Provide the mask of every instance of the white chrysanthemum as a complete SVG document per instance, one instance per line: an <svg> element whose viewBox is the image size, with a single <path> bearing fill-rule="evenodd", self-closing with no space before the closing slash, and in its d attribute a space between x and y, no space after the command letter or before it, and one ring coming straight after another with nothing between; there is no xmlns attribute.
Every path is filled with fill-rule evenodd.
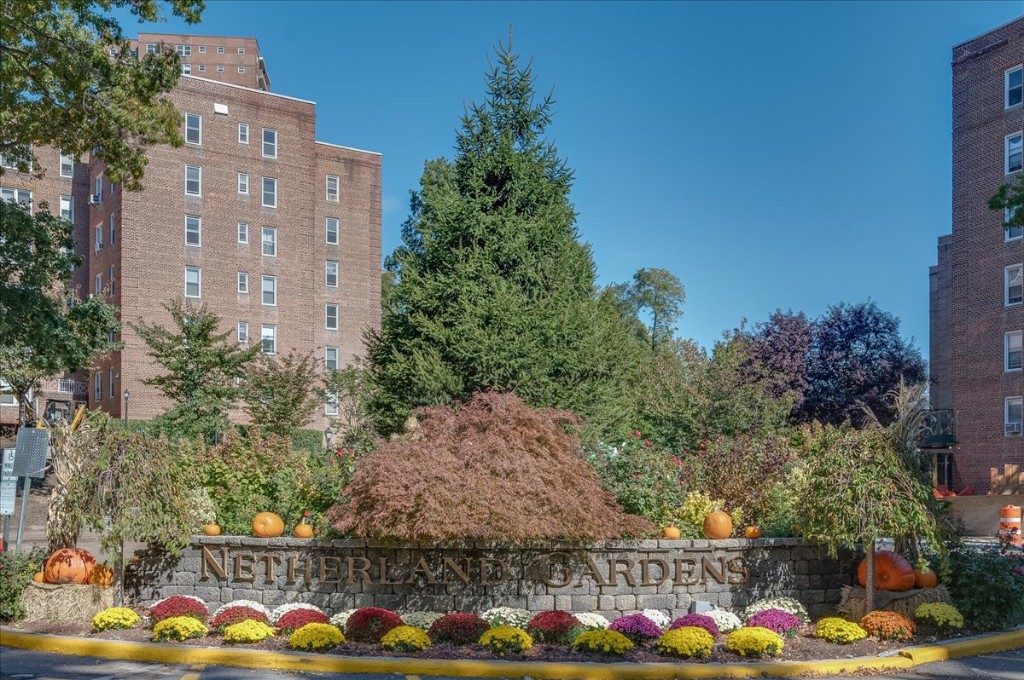
<svg viewBox="0 0 1024 680"><path fill-rule="evenodd" d="M798 600L788 597L774 597L757 601L751 604L744 610L743 617L745 621L755 614L768 609L777 609L791 614L798 617L805 623L809 623L810 618L805 608Z"/></svg>
<svg viewBox="0 0 1024 680"><path fill-rule="evenodd" d="M743 624L739 618L734 614L726 610L717 609L702 613L714 620L720 632L725 633L741 628Z"/></svg>
<svg viewBox="0 0 1024 680"><path fill-rule="evenodd" d="M425 631L429 630L430 626L438 619L445 615L443 613L424 611L410 611L412 612L401 613L400 615L404 624Z"/></svg>
<svg viewBox="0 0 1024 680"><path fill-rule="evenodd" d="M269 621L271 618L271 611L262 604L254 601L239 599L227 603L221 606L212 614L211 619L214 618L228 608L237 607L246 607L262 613Z"/></svg>
<svg viewBox="0 0 1024 680"><path fill-rule="evenodd" d="M187 599L192 600L200 604L205 608L207 607L205 601L200 598L194 596L184 595L174 595L162 599L155 602L149 606L150 610L154 608L161 604L165 603L173 597L183 598Z"/></svg>
<svg viewBox="0 0 1024 680"><path fill-rule="evenodd" d="M522 609L507 607L497 607L486 611L481 616L492 628L504 625L522 629L525 629L533 617L532 613Z"/></svg>
<svg viewBox="0 0 1024 680"><path fill-rule="evenodd" d="M330 623L339 629L344 630L347 621L351 615L357 611L357 609L349 609L334 615L330 618Z"/></svg>
<svg viewBox="0 0 1024 680"><path fill-rule="evenodd" d="M610 622L606 618L599 614L587 612L582 613L575 613L574 616L586 630L599 630L608 629Z"/></svg>
<svg viewBox="0 0 1024 680"><path fill-rule="evenodd" d="M295 602L281 605L274 609L270 618L271 623L275 624L285 615L293 611L304 609L316 611L322 614L322 610L314 605L300 602Z"/></svg>
<svg viewBox="0 0 1024 680"><path fill-rule="evenodd" d="M670 617L662 611L651 609L643 609L640 613L656 624L660 628L663 630L667 629L671 622Z"/></svg>

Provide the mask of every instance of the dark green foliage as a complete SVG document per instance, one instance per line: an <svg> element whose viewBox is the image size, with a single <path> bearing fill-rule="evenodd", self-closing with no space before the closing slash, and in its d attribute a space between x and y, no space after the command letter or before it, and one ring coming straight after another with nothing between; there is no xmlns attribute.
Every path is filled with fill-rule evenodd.
<svg viewBox="0 0 1024 680"><path fill-rule="evenodd" d="M573 409L606 430L630 421L624 369L638 356L638 344L628 333L611 300L596 294L594 265L588 246L580 243L569 195L573 176L544 134L552 119L552 98L535 99L534 76L509 49L499 49L497 61L487 78L488 92L483 103L469 105L457 137L455 158L428 161L403 231L403 243L386 262L398 280L386 299L381 334L371 339L369 355L375 391L371 408L383 433L397 431L414 407L467 400L473 393L488 389L513 391L532 405Z"/></svg>
<svg viewBox="0 0 1024 680"><path fill-rule="evenodd" d="M627 435L625 440L615 446L598 445L588 454L587 459L594 467L601 479L604 488L614 494L618 503L626 513L645 516L657 524L665 523L682 503L683 498L680 486L680 459L655 446L638 431Z"/></svg>
<svg viewBox="0 0 1024 680"><path fill-rule="evenodd" d="M27 552L15 552L8 549L0 555L0 622L4 623L19 620L24 616L24 610L21 604L21 595L32 579L35 572L41 570L43 561L47 553L39 547Z"/></svg>
<svg viewBox="0 0 1024 680"><path fill-rule="evenodd" d="M252 422L257 423L265 433L287 436L310 421L313 411L318 404L320 367L319 362L311 353L301 356L290 353L283 356L271 356L259 353L247 369L245 386L241 392Z"/></svg>
<svg viewBox="0 0 1024 680"><path fill-rule="evenodd" d="M323 453L325 441L323 432L318 430L300 428L295 430L291 434L292 448L305 451L315 454Z"/></svg>
<svg viewBox="0 0 1024 680"><path fill-rule="evenodd" d="M141 20L157 21L161 3L169 6L173 14L196 23L205 4L200 0L72 0L19 0L4 3L0 32L0 152L28 172L32 161L32 147L50 146L79 157L88 154L105 162L107 176L131 189L139 188L146 161L144 146L166 143L181 145L180 115L162 94L172 89L180 76L179 60L173 51L137 59L131 55L129 43L116 20L105 14L113 8L123 8Z"/></svg>
<svg viewBox="0 0 1024 680"><path fill-rule="evenodd" d="M132 326L149 348L148 354L167 372L154 378L147 379L144 384L157 386L163 395L174 402L174 406L158 418L161 429L174 439L201 436L211 442L219 432L226 432L230 427L226 414L237 402L241 391L239 384L246 372L246 367L260 350L260 345L244 347L228 340L229 331L218 333L220 318L203 305L197 309L177 299L164 306L171 316L173 328L169 329L155 323L146 323L140 320Z"/></svg>
<svg viewBox="0 0 1024 680"><path fill-rule="evenodd" d="M1004 228L1008 231L1011 227L1024 228L1024 176L1018 176L1015 184L1002 184L996 194L989 199L988 206L991 210L998 211L1005 216L1008 210L1010 220L1004 222Z"/></svg>
<svg viewBox="0 0 1024 680"><path fill-rule="evenodd" d="M1024 549L1004 546L999 550L965 547L950 551L948 558L948 568L942 570L942 581L949 590L955 605L964 616L969 626L981 631L1009 629L1024 621Z"/></svg>
<svg viewBox="0 0 1024 680"><path fill-rule="evenodd" d="M682 305L685 299L685 291L679 279L668 270L657 268L642 268L635 273L631 282L627 284L618 284L611 287L611 291L617 298L619 308L627 318L635 318L646 332L644 339L654 352L660 344L673 338L674 324L682 315ZM649 327L644 327L639 318L642 313L651 321Z"/></svg>

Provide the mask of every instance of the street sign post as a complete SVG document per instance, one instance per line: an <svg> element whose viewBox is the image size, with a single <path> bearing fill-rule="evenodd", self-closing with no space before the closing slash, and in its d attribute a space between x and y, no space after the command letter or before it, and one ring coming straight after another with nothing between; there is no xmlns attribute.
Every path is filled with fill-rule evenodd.
<svg viewBox="0 0 1024 680"><path fill-rule="evenodd" d="M3 516L3 527L2 531L3 545L8 546L10 519L14 512L17 489L17 477L13 474L15 454L15 448L4 448L0 460L0 516Z"/></svg>

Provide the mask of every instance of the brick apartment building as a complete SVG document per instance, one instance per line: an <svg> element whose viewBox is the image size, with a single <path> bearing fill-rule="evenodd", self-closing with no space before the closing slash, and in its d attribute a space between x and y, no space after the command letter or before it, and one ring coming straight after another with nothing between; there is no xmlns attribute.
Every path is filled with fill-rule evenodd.
<svg viewBox="0 0 1024 680"><path fill-rule="evenodd" d="M165 410L170 404L142 381L161 372L128 324L140 319L170 326L171 318L162 306L173 298L205 304L222 318L222 328L242 343L261 343L266 353L315 352L330 368L342 367L362 352L362 332L380 325L381 227L381 155L316 140L315 103L270 92L270 78L255 38L141 34L132 47L142 53L167 47L180 55L184 74L169 97L183 117L183 147L151 147L142 192L126 192L108 180L101 162L77 163L49 149L35 150L47 173L42 181L8 169L0 179L5 198L60 205L74 219L76 247L86 263L75 272L73 284L79 293L101 295L120 309L123 349L100 362L84 385L52 382L47 388L66 387L89 405L123 418L126 406L131 419L151 419ZM330 402L319 409L310 427L323 429L337 409ZM4 405L0 415L7 422L17 405Z"/></svg>
<svg viewBox="0 0 1024 680"><path fill-rule="evenodd" d="M1024 237L1021 228L1003 229L1005 216L990 210L986 203L1002 183L1015 182L1024 172L1024 83L1024 17L953 47L953 135L952 234L939 237L937 264L930 269L931 402L933 410L955 413L955 439L938 456L940 482L959 488L971 485L979 494L990 490L991 469L1016 464L1024 468L1024 439L1022 435L1022 401L1024 397L1021 344L1024 327Z"/></svg>

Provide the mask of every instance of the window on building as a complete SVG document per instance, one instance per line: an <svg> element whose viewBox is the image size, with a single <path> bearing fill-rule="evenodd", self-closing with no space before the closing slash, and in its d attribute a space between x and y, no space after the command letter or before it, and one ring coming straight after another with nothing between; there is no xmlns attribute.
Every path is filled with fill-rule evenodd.
<svg viewBox="0 0 1024 680"><path fill-rule="evenodd" d="M109 367L108 372L108 395L112 400L115 396L115 382L114 369Z"/></svg>
<svg viewBox="0 0 1024 680"><path fill-rule="evenodd" d="M205 45L201 45L199 46L198 47L198 53L203 54L205 54L207 50Z"/></svg>
<svg viewBox="0 0 1024 680"><path fill-rule="evenodd" d="M109 219L109 242L113 245L116 241L116 214L112 213Z"/></svg>
<svg viewBox="0 0 1024 680"><path fill-rule="evenodd" d="M185 220L185 244L191 246L201 246L201 217L198 216L186 215Z"/></svg>
<svg viewBox="0 0 1024 680"><path fill-rule="evenodd" d="M270 227L263 227L262 232L262 255L276 258L277 254L276 244L277 246L277 229Z"/></svg>
<svg viewBox="0 0 1024 680"><path fill-rule="evenodd" d="M1013 331L1005 334L1004 349L1004 370L1008 372L1011 371L1018 371L1022 369L1022 338L1024 338L1024 332L1020 331Z"/></svg>
<svg viewBox="0 0 1024 680"><path fill-rule="evenodd" d="M1013 241L1024 237L1024 226L1018 225L1010 226L1005 229L1005 241ZM1004 212L1004 223L1009 224L1015 217L1017 212L1017 208L1007 208Z"/></svg>
<svg viewBox="0 0 1024 680"><path fill-rule="evenodd" d="M206 70L206 65L204 64L199 64L198 67L198 71L201 72L205 72Z"/></svg>
<svg viewBox="0 0 1024 680"><path fill-rule="evenodd" d="M149 42L146 46L146 54L157 54L158 52L157 45Z"/></svg>
<svg viewBox="0 0 1024 680"><path fill-rule="evenodd" d="M329 392L326 394L325 409L325 415L332 416L337 416L339 412L338 396L337 392Z"/></svg>
<svg viewBox="0 0 1024 680"><path fill-rule="evenodd" d="M73 197L66 195L60 195L60 215L64 220L73 221Z"/></svg>
<svg viewBox="0 0 1024 680"><path fill-rule="evenodd" d="M113 297L115 293L115 268L113 264L108 267L108 294Z"/></svg>
<svg viewBox="0 0 1024 680"><path fill-rule="evenodd" d="M277 158L277 131L274 129L263 128L262 133L262 155L266 158Z"/></svg>
<svg viewBox="0 0 1024 680"><path fill-rule="evenodd" d="M101 174L100 176L95 179L93 202L98 204L102 202L103 198L103 178Z"/></svg>
<svg viewBox="0 0 1024 680"><path fill-rule="evenodd" d="M1005 272L1005 305L1007 306L1024 303L1024 265L1019 264L1006 267Z"/></svg>
<svg viewBox="0 0 1024 680"><path fill-rule="evenodd" d="M226 49L222 46L217 46L216 49L216 53L219 54L224 54Z"/></svg>
<svg viewBox="0 0 1024 680"><path fill-rule="evenodd" d="M186 143L197 145L201 145L202 131L202 119L199 114L189 113L185 113L185 139Z"/></svg>
<svg viewBox="0 0 1024 680"><path fill-rule="evenodd" d="M102 401L103 397L102 382L102 373L98 372L94 376L94 397L95 401Z"/></svg>
<svg viewBox="0 0 1024 680"><path fill-rule="evenodd" d="M339 241L339 222L338 218L327 217L326 220L326 243L328 244L337 245Z"/></svg>
<svg viewBox="0 0 1024 680"><path fill-rule="evenodd" d="M262 205L266 207L277 208L277 180L273 178L268 178L264 177L262 180Z"/></svg>
<svg viewBox="0 0 1024 680"><path fill-rule="evenodd" d="M60 177L71 178L74 176L74 158L72 155L62 154L60 156Z"/></svg>
<svg viewBox="0 0 1024 680"><path fill-rule="evenodd" d="M237 272L237 292L241 294L248 294L248 272Z"/></svg>
<svg viewBox="0 0 1024 680"><path fill-rule="evenodd" d="M238 123L238 142L244 144L249 144L249 125L246 123Z"/></svg>
<svg viewBox="0 0 1024 680"><path fill-rule="evenodd" d="M197 267L185 267L185 296L191 298L201 298L201 268Z"/></svg>
<svg viewBox="0 0 1024 680"><path fill-rule="evenodd" d="M241 74L245 73L246 71L246 67L244 66L238 66L237 68L237 72Z"/></svg>
<svg viewBox="0 0 1024 680"><path fill-rule="evenodd" d="M104 243L103 234L103 224L98 224L95 229L95 250L98 254L103 248Z"/></svg>
<svg viewBox="0 0 1024 680"><path fill-rule="evenodd" d="M325 326L327 330L338 330L338 304L327 304L325 307L325 311L326 321Z"/></svg>
<svg viewBox="0 0 1024 680"><path fill-rule="evenodd" d="M262 304L265 306L277 306L277 278L274 276L263 275L262 278Z"/></svg>
<svg viewBox="0 0 1024 680"><path fill-rule="evenodd" d="M1024 134L1020 133L1009 135L1005 138L1005 170L1006 174L1010 174L1020 171L1024 168Z"/></svg>
<svg viewBox="0 0 1024 680"><path fill-rule="evenodd" d="M221 73L225 71L225 69L224 65L217 65L216 67L216 71L219 73Z"/></svg>
<svg viewBox="0 0 1024 680"><path fill-rule="evenodd" d="M249 323L244 321L239 321L236 328L237 342L240 344L248 344L249 340L248 334L249 334Z"/></svg>
<svg viewBox="0 0 1024 680"><path fill-rule="evenodd" d="M7 188L0 188L0 200L19 203L27 208L31 209L32 205L32 191L24 189Z"/></svg>
<svg viewBox="0 0 1024 680"><path fill-rule="evenodd" d="M177 44L176 47L176 52L179 57L190 57L192 52L190 45Z"/></svg>
<svg viewBox="0 0 1024 680"><path fill-rule="evenodd" d="M202 170L200 166L185 165L185 191L186 195L198 196L202 196Z"/></svg>
<svg viewBox="0 0 1024 680"><path fill-rule="evenodd" d="M1020 105L1024 102L1024 66L1018 66L1005 71L1005 108L1009 108Z"/></svg>
<svg viewBox="0 0 1024 680"><path fill-rule="evenodd" d="M337 202L339 201L339 180L338 176L328 175L326 177L326 201Z"/></svg>
<svg viewBox="0 0 1024 680"><path fill-rule="evenodd" d="M1022 432L1022 417L1024 417L1024 398L1018 396L1005 398L1004 415L1005 434L1008 436L1020 436Z"/></svg>
<svg viewBox="0 0 1024 680"><path fill-rule="evenodd" d="M238 194L248 195L249 191L249 177L248 173L238 173Z"/></svg>
<svg viewBox="0 0 1024 680"><path fill-rule="evenodd" d="M237 239L238 243L248 244L249 240L248 236L249 232L249 225L246 223L238 223L237 228Z"/></svg>
<svg viewBox="0 0 1024 680"><path fill-rule="evenodd" d="M325 264L325 284L329 287L338 287L339 262L327 260Z"/></svg>
<svg viewBox="0 0 1024 680"><path fill-rule="evenodd" d="M103 290L103 278L102 274L97 274L94 278L94 295L100 295Z"/></svg>
<svg viewBox="0 0 1024 680"><path fill-rule="evenodd" d="M338 348L333 346L327 346L325 349L325 370L332 371L338 370Z"/></svg>
<svg viewBox="0 0 1024 680"><path fill-rule="evenodd" d="M262 352L269 354L276 354L276 325L266 324L262 324L261 333Z"/></svg>
<svg viewBox="0 0 1024 680"><path fill-rule="evenodd" d="M181 64L181 74L187 75L191 75L191 71L192 67L190 63L185 63Z"/></svg>

